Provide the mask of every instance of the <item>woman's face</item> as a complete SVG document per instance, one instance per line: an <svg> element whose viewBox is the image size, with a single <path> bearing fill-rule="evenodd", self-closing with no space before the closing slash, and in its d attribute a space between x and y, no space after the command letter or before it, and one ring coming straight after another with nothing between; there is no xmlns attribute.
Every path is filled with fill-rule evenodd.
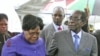
<svg viewBox="0 0 100 56"><path fill-rule="evenodd" d="M35 29L31 29L28 31L24 31L24 34L26 41L30 42L28 43L33 43L38 39L40 31L40 27L38 25Z"/></svg>
<svg viewBox="0 0 100 56"><path fill-rule="evenodd" d="M1 34L5 34L7 31L8 26L8 22L7 19L3 18L0 22L0 32Z"/></svg>

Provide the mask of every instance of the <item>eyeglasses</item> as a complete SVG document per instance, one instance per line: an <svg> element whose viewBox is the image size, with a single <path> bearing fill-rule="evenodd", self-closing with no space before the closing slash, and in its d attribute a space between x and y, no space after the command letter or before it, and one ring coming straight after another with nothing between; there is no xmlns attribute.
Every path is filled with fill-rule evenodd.
<svg viewBox="0 0 100 56"><path fill-rule="evenodd" d="M39 32L32 32L28 31L29 35L31 36L35 35L39 35Z"/></svg>
<svg viewBox="0 0 100 56"><path fill-rule="evenodd" d="M81 20L81 16L79 15L73 15L68 18L71 20L77 21Z"/></svg>
<svg viewBox="0 0 100 56"><path fill-rule="evenodd" d="M68 21L70 21L71 20L77 22L75 21L79 21L82 20L78 17L70 17Z"/></svg>

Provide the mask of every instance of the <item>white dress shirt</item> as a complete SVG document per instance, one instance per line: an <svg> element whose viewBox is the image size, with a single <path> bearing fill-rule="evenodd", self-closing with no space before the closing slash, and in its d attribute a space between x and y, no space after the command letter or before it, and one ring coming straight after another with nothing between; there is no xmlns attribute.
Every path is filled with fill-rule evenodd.
<svg viewBox="0 0 100 56"><path fill-rule="evenodd" d="M75 32L71 31L72 38L73 40L73 44L75 41L75 39L74 35L78 35L79 36L78 40L78 44L80 44L81 37L82 35L82 31L80 31L80 32L76 34Z"/></svg>
<svg viewBox="0 0 100 56"><path fill-rule="evenodd" d="M59 31L58 28L59 26L54 23L53 24L53 25L57 33ZM63 31L64 29L64 27L62 25L60 26Z"/></svg>

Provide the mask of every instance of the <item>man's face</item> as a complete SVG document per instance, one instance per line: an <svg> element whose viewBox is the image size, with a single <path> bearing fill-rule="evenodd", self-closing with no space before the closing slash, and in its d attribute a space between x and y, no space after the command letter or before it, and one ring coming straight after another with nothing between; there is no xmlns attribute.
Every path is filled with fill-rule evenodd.
<svg viewBox="0 0 100 56"><path fill-rule="evenodd" d="M70 18L68 22L69 29L71 29L73 31L79 31L83 25L83 22L81 20L81 15L79 14L73 14Z"/></svg>
<svg viewBox="0 0 100 56"><path fill-rule="evenodd" d="M0 23L0 33L3 34L7 32L8 26L8 22L5 18L1 20Z"/></svg>
<svg viewBox="0 0 100 56"><path fill-rule="evenodd" d="M28 41L29 43L33 43L36 42L37 38L38 39L40 31L40 27L38 25L35 29L31 29L28 31L24 31L24 35L27 42Z"/></svg>
<svg viewBox="0 0 100 56"><path fill-rule="evenodd" d="M55 9L52 15L53 19L53 22L57 25L61 25L62 21L63 20L65 15L64 16L64 11L61 9Z"/></svg>

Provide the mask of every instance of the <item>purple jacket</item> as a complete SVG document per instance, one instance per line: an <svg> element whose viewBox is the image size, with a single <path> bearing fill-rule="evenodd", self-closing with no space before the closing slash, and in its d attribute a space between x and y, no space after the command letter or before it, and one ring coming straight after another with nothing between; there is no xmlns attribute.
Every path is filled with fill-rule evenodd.
<svg viewBox="0 0 100 56"><path fill-rule="evenodd" d="M45 46L44 42L42 38L40 38L33 44L29 44L24 38L23 33L22 32L21 34L19 34L15 36L8 40L7 41L4 45L3 47L1 56L45 56Z"/></svg>

